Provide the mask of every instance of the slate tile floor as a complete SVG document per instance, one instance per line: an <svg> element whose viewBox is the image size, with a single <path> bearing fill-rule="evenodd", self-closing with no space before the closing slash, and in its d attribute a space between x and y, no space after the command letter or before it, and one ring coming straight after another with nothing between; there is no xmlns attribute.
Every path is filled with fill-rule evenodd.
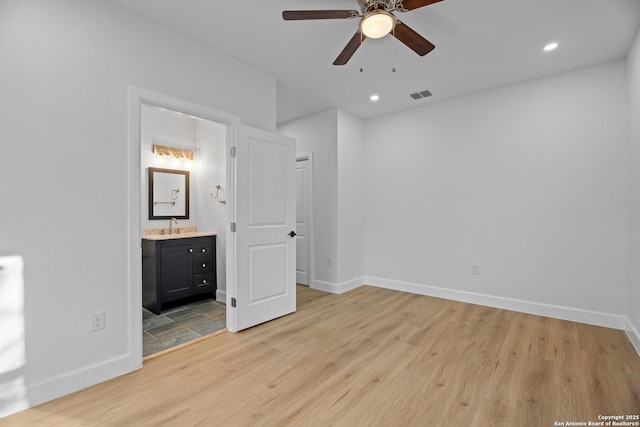
<svg viewBox="0 0 640 427"><path fill-rule="evenodd" d="M226 328L226 310L224 304L213 299L206 299L162 311L159 316L143 308L143 356L147 356L217 331Z"/></svg>

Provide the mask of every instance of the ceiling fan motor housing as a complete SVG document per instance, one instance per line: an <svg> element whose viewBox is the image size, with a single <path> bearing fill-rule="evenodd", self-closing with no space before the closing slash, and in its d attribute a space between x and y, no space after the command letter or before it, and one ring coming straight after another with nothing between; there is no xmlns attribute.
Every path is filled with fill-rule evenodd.
<svg viewBox="0 0 640 427"><path fill-rule="evenodd" d="M363 15L375 10L379 10L392 11L396 9L395 5L397 0L358 0L358 3L361 9Z"/></svg>

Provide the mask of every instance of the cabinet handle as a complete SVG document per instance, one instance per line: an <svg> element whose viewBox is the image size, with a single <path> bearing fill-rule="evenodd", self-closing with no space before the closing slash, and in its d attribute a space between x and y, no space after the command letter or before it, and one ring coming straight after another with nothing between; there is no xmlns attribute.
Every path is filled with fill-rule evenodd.
<svg viewBox="0 0 640 427"><path fill-rule="evenodd" d="M203 284L206 284L207 282L207 280L205 279L203 279Z"/></svg>
<svg viewBox="0 0 640 427"><path fill-rule="evenodd" d="M190 250L189 248L189 252L192 253L193 251L192 247Z"/></svg>
<svg viewBox="0 0 640 427"><path fill-rule="evenodd" d="M204 248L200 251L203 253L207 252L206 251L206 249Z"/></svg>
<svg viewBox="0 0 640 427"><path fill-rule="evenodd" d="M203 263L202 266L204 269L206 266L206 264Z"/></svg>

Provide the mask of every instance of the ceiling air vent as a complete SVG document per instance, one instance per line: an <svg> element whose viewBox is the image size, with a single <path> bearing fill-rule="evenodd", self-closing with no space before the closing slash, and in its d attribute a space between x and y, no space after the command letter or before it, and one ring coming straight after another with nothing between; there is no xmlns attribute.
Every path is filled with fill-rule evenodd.
<svg viewBox="0 0 640 427"><path fill-rule="evenodd" d="M415 100L430 97L433 95L431 91L429 90L424 90L415 93L411 93L410 96L412 98Z"/></svg>

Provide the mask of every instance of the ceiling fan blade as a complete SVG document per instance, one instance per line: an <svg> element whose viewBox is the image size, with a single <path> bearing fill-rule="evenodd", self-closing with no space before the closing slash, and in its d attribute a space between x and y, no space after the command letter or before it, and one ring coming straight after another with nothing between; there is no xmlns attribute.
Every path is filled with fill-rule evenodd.
<svg viewBox="0 0 640 427"><path fill-rule="evenodd" d="M345 65L353 55L359 47L366 38L360 31L357 31L354 36L353 36L339 55L333 63L333 65Z"/></svg>
<svg viewBox="0 0 640 427"><path fill-rule="evenodd" d="M394 37L403 43L419 55L423 56L432 51L436 46L424 38L405 24L399 21L398 21L392 33Z"/></svg>
<svg viewBox="0 0 640 427"><path fill-rule="evenodd" d="M402 9L403 8L407 10L411 10L426 6L432 4L439 2L444 0L403 0L401 1L402 5ZM401 10L400 8L397 9Z"/></svg>
<svg viewBox="0 0 640 427"><path fill-rule="evenodd" d="M302 20L325 19L345 19L357 17L359 16L358 12L354 10L299 10L297 11L283 11L282 15L284 20Z"/></svg>

